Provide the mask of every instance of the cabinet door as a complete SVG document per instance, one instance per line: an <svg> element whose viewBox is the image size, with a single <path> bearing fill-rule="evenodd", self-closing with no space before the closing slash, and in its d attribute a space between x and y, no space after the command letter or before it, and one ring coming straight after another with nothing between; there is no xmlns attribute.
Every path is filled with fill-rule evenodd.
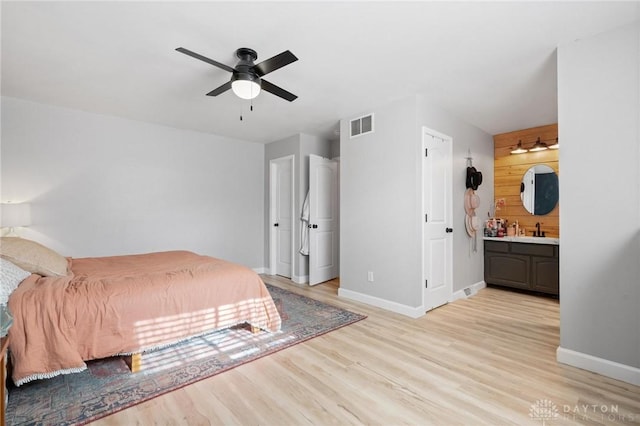
<svg viewBox="0 0 640 426"><path fill-rule="evenodd" d="M532 290L557 295L559 294L559 262L558 258L548 257L532 257Z"/></svg>
<svg viewBox="0 0 640 426"><path fill-rule="evenodd" d="M487 251L485 254L485 283L490 284L500 285L530 290L530 256L492 252Z"/></svg>

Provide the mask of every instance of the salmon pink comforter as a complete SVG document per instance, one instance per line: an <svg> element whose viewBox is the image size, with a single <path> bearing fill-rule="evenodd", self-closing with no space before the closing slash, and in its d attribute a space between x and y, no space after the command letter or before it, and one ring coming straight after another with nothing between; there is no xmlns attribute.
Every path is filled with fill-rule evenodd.
<svg viewBox="0 0 640 426"><path fill-rule="evenodd" d="M269 292L259 276L248 268L222 260L185 251L173 251L147 254L109 257L71 259L71 275L64 277L43 277L33 274L21 283L9 299L9 307L14 316L14 323L9 331L14 383L18 386L32 380L81 371L87 368L84 361L117 355L135 353L165 346L190 337L244 323L269 331L279 331L281 324L280 317Z"/></svg>

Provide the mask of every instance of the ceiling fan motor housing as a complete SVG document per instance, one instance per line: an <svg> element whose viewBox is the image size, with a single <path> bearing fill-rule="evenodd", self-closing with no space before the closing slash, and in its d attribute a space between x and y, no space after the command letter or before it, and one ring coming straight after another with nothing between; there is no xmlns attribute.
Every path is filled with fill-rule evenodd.
<svg viewBox="0 0 640 426"><path fill-rule="evenodd" d="M254 61L257 60L257 53L255 50L248 48L238 48L236 51L236 55L241 61L245 61L250 62L251 67L252 66Z"/></svg>
<svg viewBox="0 0 640 426"><path fill-rule="evenodd" d="M261 84L261 79L255 73L251 72L249 72L235 71L232 76L231 81L241 80L246 81L251 81L259 85Z"/></svg>
<svg viewBox="0 0 640 426"><path fill-rule="evenodd" d="M232 82L239 80L254 82L260 86L261 82L260 77L253 71L254 62L257 58L257 54L255 50L248 48L240 48L236 50L236 55L240 60L236 66L231 79Z"/></svg>

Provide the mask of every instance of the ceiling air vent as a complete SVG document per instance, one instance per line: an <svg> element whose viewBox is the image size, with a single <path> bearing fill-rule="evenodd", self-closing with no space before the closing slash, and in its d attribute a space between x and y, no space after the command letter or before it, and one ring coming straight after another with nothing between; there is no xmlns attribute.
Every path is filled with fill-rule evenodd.
<svg viewBox="0 0 640 426"><path fill-rule="evenodd" d="M351 138L365 134L372 133L374 129L373 122L373 113L368 115L364 116L354 119L350 121L350 136Z"/></svg>

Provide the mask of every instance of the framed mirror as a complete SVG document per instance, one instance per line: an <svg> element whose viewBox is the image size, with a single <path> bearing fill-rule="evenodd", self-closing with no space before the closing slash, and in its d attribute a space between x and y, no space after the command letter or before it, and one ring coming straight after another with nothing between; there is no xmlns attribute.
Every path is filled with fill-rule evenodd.
<svg viewBox="0 0 640 426"><path fill-rule="evenodd" d="M558 176L550 166L541 164L533 166L526 171L522 179L520 189L520 195L523 206L527 211L533 215L545 215L549 213L554 209L558 202L559 197L558 182Z"/></svg>

